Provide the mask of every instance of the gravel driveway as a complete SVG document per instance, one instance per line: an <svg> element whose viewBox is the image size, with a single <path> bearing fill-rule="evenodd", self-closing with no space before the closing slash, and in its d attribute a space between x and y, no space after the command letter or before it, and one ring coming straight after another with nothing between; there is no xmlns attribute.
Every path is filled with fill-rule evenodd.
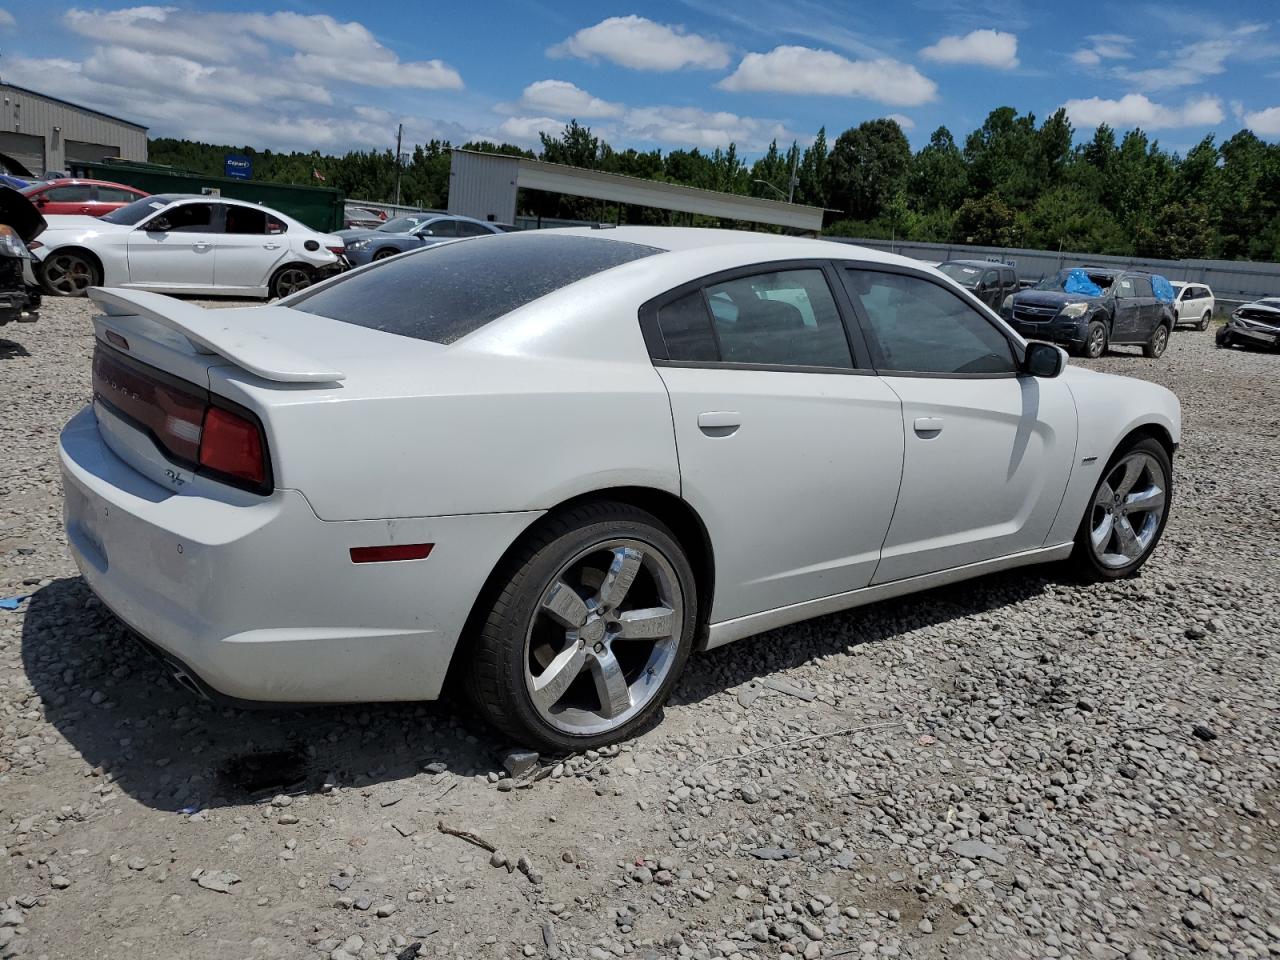
<svg viewBox="0 0 1280 960"><path fill-rule="evenodd" d="M1158 552L1137 580L1081 587L1051 568L1000 575L773 632L694 659L662 723L621 749L540 764L512 779L528 760L449 703L250 713L206 705L171 683L82 586L65 549L54 447L59 426L87 399L91 332L88 303L51 300L37 326L6 326L0 345L0 597L31 594L16 612L0 611L0 957L150 958L553 957L1117 957L1280 956L1280 498L1280 356L1214 350L1211 333L1179 332L1158 362L1126 349L1087 365L1163 382L1182 398L1185 430L1172 518Z"/></svg>

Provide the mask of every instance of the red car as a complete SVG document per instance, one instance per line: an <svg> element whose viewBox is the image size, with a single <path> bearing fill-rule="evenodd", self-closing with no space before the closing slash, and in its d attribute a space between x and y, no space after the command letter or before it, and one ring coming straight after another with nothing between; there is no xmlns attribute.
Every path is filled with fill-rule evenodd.
<svg viewBox="0 0 1280 960"><path fill-rule="evenodd" d="M34 184L20 191L31 200L43 215L78 215L101 216L134 201L149 195L145 191L113 182L86 179L58 179L43 183Z"/></svg>

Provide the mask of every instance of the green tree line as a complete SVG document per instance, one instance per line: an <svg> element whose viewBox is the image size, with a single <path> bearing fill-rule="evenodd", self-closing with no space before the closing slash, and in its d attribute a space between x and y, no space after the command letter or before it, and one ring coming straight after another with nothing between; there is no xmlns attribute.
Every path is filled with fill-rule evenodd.
<svg viewBox="0 0 1280 960"><path fill-rule="evenodd" d="M870 119L828 140L824 127L809 146L773 144L752 163L742 158L734 144L709 151L616 149L574 120L556 135L542 134L538 153L509 144L467 143L465 148L529 156L579 167L745 195L779 199L794 195L795 202L828 208L825 232L836 235L1025 247L1178 259L1194 257L1280 261L1280 144L1264 142L1245 129L1220 144L1208 135L1183 156L1165 149L1139 128L1120 136L1105 123L1081 142L1062 109L1038 124L1035 115L1000 106L959 143L947 127L938 127L923 148L914 152L897 121ZM392 200L397 169L393 151L353 151L342 156L264 151L167 139L151 141L151 161L220 176L226 152L253 155L255 179L315 184L314 171L352 198ZM648 208L620 207L578 198L522 190L519 211L527 215L654 224L715 224L714 220ZM447 206L451 143L435 139L408 152L400 170L401 202L428 208Z"/></svg>

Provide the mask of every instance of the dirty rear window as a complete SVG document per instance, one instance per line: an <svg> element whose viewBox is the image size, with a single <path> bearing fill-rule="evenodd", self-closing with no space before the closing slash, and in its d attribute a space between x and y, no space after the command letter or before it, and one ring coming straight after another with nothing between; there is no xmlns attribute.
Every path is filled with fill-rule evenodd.
<svg viewBox="0 0 1280 960"><path fill-rule="evenodd" d="M283 306L381 331L444 344L451 343L511 311L586 277L663 251L655 247L595 237L567 236L550 231L493 235L437 245L353 273L329 285L301 293L283 302Z"/></svg>

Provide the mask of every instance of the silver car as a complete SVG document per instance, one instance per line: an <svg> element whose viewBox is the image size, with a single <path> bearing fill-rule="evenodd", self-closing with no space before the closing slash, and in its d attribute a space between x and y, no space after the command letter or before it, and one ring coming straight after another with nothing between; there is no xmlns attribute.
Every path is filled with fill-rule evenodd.
<svg viewBox="0 0 1280 960"><path fill-rule="evenodd" d="M481 236L505 232L500 225L465 217L434 214L412 214L395 218L373 230L345 230L337 234L344 240L346 257L353 267L444 241L464 237Z"/></svg>

